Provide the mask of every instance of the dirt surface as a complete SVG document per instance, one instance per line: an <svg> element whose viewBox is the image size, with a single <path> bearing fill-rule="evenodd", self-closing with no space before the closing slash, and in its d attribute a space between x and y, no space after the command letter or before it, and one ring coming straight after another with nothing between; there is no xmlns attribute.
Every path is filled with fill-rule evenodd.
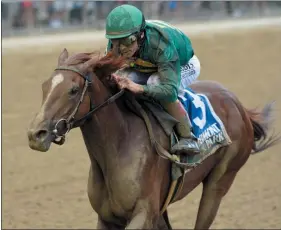
<svg viewBox="0 0 281 230"><path fill-rule="evenodd" d="M2 228L95 228L97 217L96 213L92 210L88 201L86 190L89 160L79 129L74 130L70 133L64 146L52 146L49 152L43 153L30 150L27 143L26 129L31 119L38 110L41 103L41 84L43 80L49 77L57 62L57 58L64 45L47 47L34 55L32 49L4 53L2 67L2 104L3 127L2 134L2 174L2 203ZM251 30L238 33L216 34L192 36L194 47L202 65L201 79L212 79L220 82L236 93L246 107L262 106L269 101L276 100L276 119L275 128L281 130L281 28L270 28ZM281 145L267 151L251 157L239 173L230 191L224 199L212 228L281 228ZM193 228L201 193L201 187L197 187L188 197L169 207L170 218L174 228ZM104 48L105 42L92 44L82 42L67 46L70 52L87 51L95 49Z"/></svg>

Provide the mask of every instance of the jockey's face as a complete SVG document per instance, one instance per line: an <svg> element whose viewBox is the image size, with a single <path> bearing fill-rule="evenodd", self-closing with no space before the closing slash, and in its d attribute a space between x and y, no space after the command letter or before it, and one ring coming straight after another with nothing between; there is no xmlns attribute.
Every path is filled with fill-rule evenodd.
<svg viewBox="0 0 281 230"><path fill-rule="evenodd" d="M133 56L139 48L136 35L131 35L125 38L119 39L115 39L111 40L113 47L120 46L118 47L121 54L123 56L127 58L129 58Z"/></svg>

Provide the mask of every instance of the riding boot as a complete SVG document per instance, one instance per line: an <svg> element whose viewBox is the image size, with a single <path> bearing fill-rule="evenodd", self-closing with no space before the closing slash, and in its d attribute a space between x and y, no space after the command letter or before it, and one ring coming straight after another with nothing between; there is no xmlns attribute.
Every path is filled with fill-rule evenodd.
<svg viewBox="0 0 281 230"><path fill-rule="evenodd" d="M182 118L178 124L176 125L176 129L177 133L179 136L179 142L174 145L171 150L172 153L177 153L175 152L191 155L195 155L200 153L200 149L198 143L197 144L197 139L194 135L191 130L191 124L188 115L186 115L186 116Z"/></svg>
<svg viewBox="0 0 281 230"><path fill-rule="evenodd" d="M171 150L172 153L181 153L191 155L195 155L200 153L200 149L198 144L197 139L194 135L191 130L192 129L190 120L189 119L188 115L181 103L181 102L177 100L176 102L172 103L166 104L165 109L174 117L180 122L176 124L176 131L179 136L179 142L174 145Z"/></svg>

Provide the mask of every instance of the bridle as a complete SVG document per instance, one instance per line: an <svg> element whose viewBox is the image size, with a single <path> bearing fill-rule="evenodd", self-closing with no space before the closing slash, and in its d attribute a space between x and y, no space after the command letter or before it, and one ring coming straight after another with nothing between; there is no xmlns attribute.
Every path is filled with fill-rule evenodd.
<svg viewBox="0 0 281 230"><path fill-rule="evenodd" d="M122 90L112 96L106 100L106 101L99 105L95 106L91 97L91 85L93 81L92 76L93 74L90 73L84 74L82 72L75 68L67 66L60 66L55 69L56 70L62 70L71 71L76 73L80 75L85 81L84 80L84 85L79 102L78 103L71 114L70 114L67 119L63 118L57 121L52 132L52 133L55 137L54 143L59 144L60 144L64 143L65 137L68 132L72 129L80 126L85 121L91 118L91 115L96 112L100 109L110 104L120 97L124 94L124 90ZM90 92L90 108L88 113L81 118L75 120L75 116L84 98L86 91ZM59 133L58 130L58 125L64 121L66 129L63 133Z"/></svg>

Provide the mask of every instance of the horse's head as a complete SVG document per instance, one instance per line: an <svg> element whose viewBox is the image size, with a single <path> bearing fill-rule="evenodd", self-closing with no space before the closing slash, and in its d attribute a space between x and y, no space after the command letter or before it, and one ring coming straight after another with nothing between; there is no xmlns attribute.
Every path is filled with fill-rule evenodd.
<svg viewBox="0 0 281 230"><path fill-rule="evenodd" d="M65 135L76 123L90 111L91 107L91 97L95 96L95 92L92 92L92 83L104 81L106 76L118 69L124 64L123 60L116 58L111 54L106 55L105 57L99 58L99 55L92 53L81 53L68 57L68 53L65 48L58 58L58 65L51 77L42 84L43 99L39 113L33 119L29 127L28 134L29 144L30 148L39 151L48 151L52 142L59 144L63 144Z"/></svg>

